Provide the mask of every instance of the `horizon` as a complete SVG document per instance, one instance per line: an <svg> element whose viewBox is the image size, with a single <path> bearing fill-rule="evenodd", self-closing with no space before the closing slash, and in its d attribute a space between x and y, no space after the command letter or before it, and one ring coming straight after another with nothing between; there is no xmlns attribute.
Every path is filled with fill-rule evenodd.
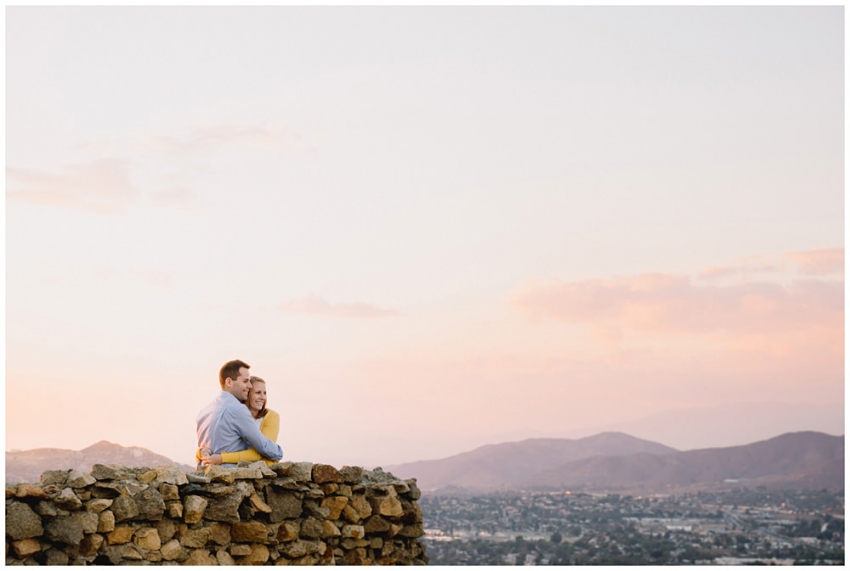
<svg viewBox="0 0 850 571"><path fill-rule="evenodd" d="M571 438L610 427L676 448L758 440L775 432L844 430L844 7L12 7L6 11L6 447L83 449L86 442L119 441L190 465L196 448L195 416L219 391L217 371L227 360L242 358L268 385L268 406L281 415L280 443L285 459L377 465L446 457L491 442L540 434Z"/></svg>

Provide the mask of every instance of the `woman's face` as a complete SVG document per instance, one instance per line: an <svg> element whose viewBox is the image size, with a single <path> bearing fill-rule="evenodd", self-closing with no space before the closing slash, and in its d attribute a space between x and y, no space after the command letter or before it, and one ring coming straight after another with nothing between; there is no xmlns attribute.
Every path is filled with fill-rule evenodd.
<svg viewBox="0 0 850 571"><path fill-rule="evenodd" d="M248 406L250 410L257 412L261 410L266 401L267 396L266 393L266 387L265 383L260 382L251 383L253 384L248 397Z"/></svg>

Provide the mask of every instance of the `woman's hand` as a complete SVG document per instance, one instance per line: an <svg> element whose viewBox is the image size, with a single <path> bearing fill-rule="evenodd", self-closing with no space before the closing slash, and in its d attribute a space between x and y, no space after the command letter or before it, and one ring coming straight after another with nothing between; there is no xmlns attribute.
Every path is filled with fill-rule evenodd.
<svg viewBox="0 0 850 571"><path fill-rule="evenodd" d="M222 458L221 454L211 454L211 449L207 448L203 448L200 453L201 455L201 463L205 465L220 465L222 462Z"/></svg>

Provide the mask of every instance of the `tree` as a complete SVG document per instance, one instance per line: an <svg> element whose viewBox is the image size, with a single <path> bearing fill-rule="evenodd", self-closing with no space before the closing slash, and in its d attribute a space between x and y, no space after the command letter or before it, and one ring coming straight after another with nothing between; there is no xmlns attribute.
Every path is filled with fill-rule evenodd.
<svg viewBox="0 0 850 571"><path fill-rule="evenodd" d="M561 542L563 538L559 532L555 532L551 535L550 539L551 543L556 544L562 543Z"/></svg>

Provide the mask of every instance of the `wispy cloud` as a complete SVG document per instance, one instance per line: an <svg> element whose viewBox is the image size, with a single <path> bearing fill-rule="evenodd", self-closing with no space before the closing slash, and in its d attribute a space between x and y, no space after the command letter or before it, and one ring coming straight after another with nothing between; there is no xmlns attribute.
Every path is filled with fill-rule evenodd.
<svg viewBox="0 0 850 571"><path fill-rule="evenodd" d="M801 273L811 275L824 275L836 273L843 273L844 269L844 248L823 248L819 249L802 251L794 251L786 252L785 257L790 260L799 264Z"/></svg>
<svg viewBox="0 0 850 571"><path fill-rule="evenodd" d="M114 158L104 158L89 163L67 166L61 174L29 169L7 168L7 177L13 190L7 190L8 198L27 201L31 203L82 209L102 213L115 213L123 211L125 207L139 198L140 192L131 182L129 176L129 166L126 161Z"/></svg>
<svg viewBox="0 0 850 571"><path fill-rule="evenodd" d="M313 315L340 318L356 318L363 319L396 316L402 313L396 309L383 309L371 304L359 302L343 303L331 303L320 297L310 294L299 299L289 300L282 303L278 306L278 310L284 313L295 315Z"/></svg>
<svg viewBox="0 0 850 571"><path fill-rule="evenodd" d="M185 136L161 135L152 136L143 140L141 144L145 150L157 152L171 152L184 153L197 152L211 148L226 146L247 146L261 148L274 148L291 152L316 152L316 148L300 134L288 126L262 126L246 124L220 124L192 128Z"/></svg>
<svg viewBox="0 0 850 571"><path fill-rule="evenodd" d="M659 332L678 335L720 333L725 334L774 336L784 332L820 330L824 333L843 331L844 289L842 282L815 280L798 280L787 286L767 282L712 286L694 284L689 276L657 273L648 273L635 276L567 282L531 283L509 298L511 306L529 319L550 319L589 325L606 333L611 340L616 340L623 330Z"/></svg>

